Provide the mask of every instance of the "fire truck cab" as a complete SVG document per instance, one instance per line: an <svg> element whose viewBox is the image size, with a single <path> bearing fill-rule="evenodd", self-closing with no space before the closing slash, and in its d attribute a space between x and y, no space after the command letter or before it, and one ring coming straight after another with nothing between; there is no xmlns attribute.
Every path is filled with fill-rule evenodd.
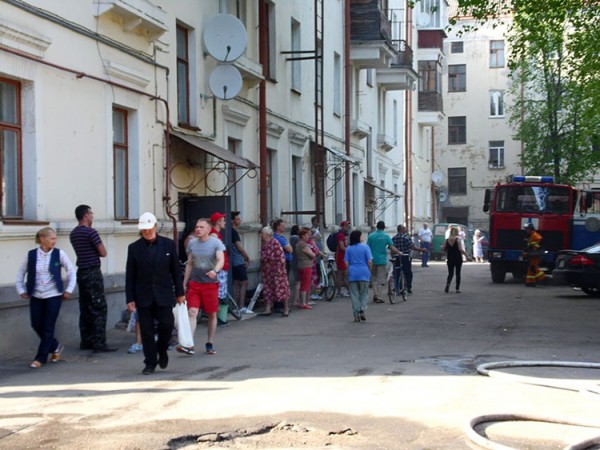
<svg viewBox="0 0 600 450"><path fill-rule="evenodd" d="M493 283L503 283L507 272L518 278L524 277L527 270L527 263L523 257L523 251L526 245L525 225L531 223L542 236L542 246L546 252L543 258L542 266L552 271L558 250L569 248L571 239L573 214L578 196L578 191L569 185L555 184L552 177L534 177L514 176L511 182L498 184L492 189L486 190L483 209L490 215L488 256Z"/></svg>

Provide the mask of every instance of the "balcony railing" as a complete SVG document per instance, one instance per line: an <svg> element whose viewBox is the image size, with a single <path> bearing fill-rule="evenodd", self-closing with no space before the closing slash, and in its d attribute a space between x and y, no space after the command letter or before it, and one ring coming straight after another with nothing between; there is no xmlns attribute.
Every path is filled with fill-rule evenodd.
<svg viewBox="0 0 600 450"><path fill-rule="evenodd" d="M443 99L441 94L437 92L418 92L418 111L428 111L443 112Z"/></svg>

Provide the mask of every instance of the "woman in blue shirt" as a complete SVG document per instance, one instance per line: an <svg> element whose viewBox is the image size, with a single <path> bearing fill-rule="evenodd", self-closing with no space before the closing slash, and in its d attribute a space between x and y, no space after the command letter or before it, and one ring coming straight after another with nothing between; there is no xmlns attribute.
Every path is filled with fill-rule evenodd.
<svg viewBox="0 0 600 450"><path fill-rule="evenodd" d="M368 296L373 261L373 257L369 247L361 242L362 238L362 233L358 230L353 230L349 237L349 245L346 251L344 258L348 265L348 275L350 296L351 298L355 322L366 321L365 312L367 308Z"/></svg>

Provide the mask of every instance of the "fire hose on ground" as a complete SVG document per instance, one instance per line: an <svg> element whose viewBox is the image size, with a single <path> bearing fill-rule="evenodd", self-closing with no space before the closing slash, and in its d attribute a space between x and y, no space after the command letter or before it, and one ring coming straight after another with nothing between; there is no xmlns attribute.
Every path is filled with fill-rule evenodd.
<svg viewBox="0 0 600 450"><path fill-rule="evenodd" d="M600 384L596 381L584 382L580 381L574 382L555 380L550 379L512 374L500 371L497 369L532 367L552 367L571 368L600 369L600 363L548 361L504 361L482 364L477 367L478 374L528 384L580 392L589 395L600 395ZM472 418L466 427L465 431L470 440L483 448L494 450L515 450L514 448L505 446L492 441L475 430L477 426L486 423L497 422L526 421L558 424L562 425L595 428L600 429L600 422L573 421L568 419L522 414L488 414ZM564 450L584 450L600 444L600 433L598 435L567 446Z"/></svg>

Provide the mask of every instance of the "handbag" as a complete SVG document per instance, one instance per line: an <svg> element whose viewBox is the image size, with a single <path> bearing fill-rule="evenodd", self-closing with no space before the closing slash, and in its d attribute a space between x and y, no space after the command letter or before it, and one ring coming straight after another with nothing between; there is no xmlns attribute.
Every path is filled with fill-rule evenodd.
<svg viewBox="0 0 600 450"><path fill-rule="evenodd" d="M175 320L175 326L177 330L178 340L179 344L185 347L193 347L194 343L190 325L187 307L187 303L185 301L184 303L178 304L174 307L173 312Z"/></svg>

